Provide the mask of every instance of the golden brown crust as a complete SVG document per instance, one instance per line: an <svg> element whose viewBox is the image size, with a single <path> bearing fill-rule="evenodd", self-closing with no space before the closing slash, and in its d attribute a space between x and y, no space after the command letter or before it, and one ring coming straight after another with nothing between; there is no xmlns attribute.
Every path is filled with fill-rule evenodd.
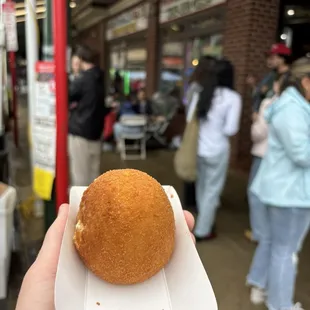
<svg viewBox="0 0 310 310"><path fill-rule="evenodd" d="M82 198L77 219L77 225L74 238L74 243L81 258L87 267L100 278L114 284L132 284L145 281L161 270L169 261L173 252L175 239L175 225L172 207L161 185L154 179L141 171L130 169L109 171L98 178L88 187Z"/></svg>

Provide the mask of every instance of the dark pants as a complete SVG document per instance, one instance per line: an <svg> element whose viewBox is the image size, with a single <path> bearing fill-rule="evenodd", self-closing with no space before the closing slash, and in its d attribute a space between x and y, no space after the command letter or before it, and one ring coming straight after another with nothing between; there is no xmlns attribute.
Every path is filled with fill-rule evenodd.
<svg viewBox="0 0 310 310"><path fill-rule="evenodd" d="M184 196L183 200L184 208L187 209L191 209L195 208L196 210L196 196L195 183L184 183Z"/></svg>

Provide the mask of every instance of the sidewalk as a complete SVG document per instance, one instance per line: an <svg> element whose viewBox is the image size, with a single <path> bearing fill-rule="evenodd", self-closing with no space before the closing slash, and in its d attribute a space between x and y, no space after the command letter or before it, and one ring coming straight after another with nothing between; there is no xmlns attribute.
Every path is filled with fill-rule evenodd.
<svg viewBox="0 0 310 310"><path fill-rule="evenodd" d="M256 247L244 238L244 230L248 228L248 209L246 197L247 177L243 172L234 171L230 171L227 182L221 201L222 203L218 213L217 222L219 237L215 240L208 243L197 244L197 246L200 256L205 267L215 292L218 302L219 310L255 310L266 309L263 307L255 307L249 303L249 289L245 287L245 280L255 248ZM154 177L162 184L174 186L182 199L183 184L175 175L173 168L173 152L161 151L148 152L148 159L144 161L124 163L120 161L119 156L112 154L103 154L102 159L102 171L118 168L134 168L142 170L148 173ZM310 269L308 263L310 255L310 239L308 238L303 250L300 258L298 279L296 296L296 300L301 301L306 310L310 308L310 297L309 293L310 273Z"/></svg>
<svg viewBox="0 0 310 310"><path fill-rule="evenodd" d="M208 274L215 292L220 310L254 310L266 309L262 307L254 307L249 302L249 292L245 285L245 279L255 247L244 238L243 233L248 226L248 210L246 198L247 175L234 171L230 171L227 184L223 194L221 207L218 213L217 222L219 238L208 243L202 243L197 246L200 255ZM102 172L112 169L127 168L135 168L147 172L158 180L161 184L174 186L182 198L183 183L175 176L173 168L173 152L165 151L149 151L147 161L130 161L125 163L121 161L119 155L108 153L102 153ZM11 279L10 286L9 305L8 310L13 310L25 267L34 259L43 236L43 219L30 219L24 223L24 237L26 249L17 259L21 258L23 260L13 262L14 275ZM310 271L308 264L310 253L310 241L308 237L300 259L296 299L303 303L305 309L310 309L310 297L309 293ZM22 145L17 157L20 158L16 167L16 179L21 199L25 199L31 193L29 165L27 163L28 159L25 129L23 126L21 141ZM20 119L25 118L25 109L21 109ZM7 310L2 308L0 303L0 310ZM20 125L25 126L25 122Z"/></svg>

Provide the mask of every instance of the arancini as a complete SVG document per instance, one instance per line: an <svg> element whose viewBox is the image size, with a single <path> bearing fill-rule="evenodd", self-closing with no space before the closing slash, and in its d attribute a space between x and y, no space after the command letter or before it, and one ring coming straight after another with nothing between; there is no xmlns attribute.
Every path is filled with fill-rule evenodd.
<svg viewBox="0 0 310 310"><path fill-rule="evenodd" d="M161 185L152 177L141 171L131 169L111 170L97 178L85 191L81 200L74 238L74 244L82 260L88 269L101 279L114 284L133 284L142 282L150 278L160 271L169 261L173 253L175 241L175 224L173 211L169 200Z"/></svg>

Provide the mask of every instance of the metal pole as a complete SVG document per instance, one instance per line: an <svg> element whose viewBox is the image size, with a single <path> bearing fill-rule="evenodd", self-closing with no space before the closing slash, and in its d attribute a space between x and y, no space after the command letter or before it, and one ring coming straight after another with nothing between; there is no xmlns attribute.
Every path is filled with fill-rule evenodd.
<svg viewBox="0 0 310 310"><path fill-rule="evenodd" d="M67 151L68 119L68 94L67 65L67 31L63 31L67 29L67 5L66 1L60 0L53 0L53 27L55 54L55 65L56 87L56 125L57 130L56 135L56 205L57 210L61 204L68 201L68 174Z"/></svg>
<svg viewBox="0 0 310 310"><path fill-rule="evenodd" d="M54 61L54 48L53 44L52 25L52 0L45 0L46 10L46 17L43 21L43 45L42 49L43 55L43 61ZM54 189L55 183L54 179L54 184L52 189L52 193L51 200L44 200L44 215L45 231L47 231L52 224L56 218L57 214L56 213L56 208L55 187Z"/></svg>
<svg viewBox="0 0 310 310"><path fill-rule="evenodd" d="M53 44L52 27L52 0L47 0L45 1L46 7L46 17L43 22L43 60L48 61L53 61L54 59L54 48Z"/></svg>
<svg viewBox="0 0 310 310"><path fill-rule="evenodd" d="M3 109L4 109L3 90L3 67L4 63L3 59L4 59L3 55L5 52L5 28L3 22L3 8L2 3L1 1L0 12L0 37L1 35L0 44L0 149L3 150L5 146L4 145L4 139L5 141L4 134L5 136L4 129L4 121L3 123L4 118Z"/></svg>
<svg viewBox="0 0 310 310"><path fill-rule="evenodd" d="M16 68L16 56L15 52L9 52L9 62L11 75L12 93L12 107L14 126L14 142L16 147L20 146L19 145L19 138L18 119L17 115L18 111L17 99L16 90L17 83Z"/></svg>
<svg viewBox="0 0 310 310"><path fill-rule="evenodd" d="M36 80L35 66L38 59L38 35L36 21L36 0L25 0L26 18L26 24L25 22L26 30L26 42L27 64L27 75L28 97L28 113L29 123L30 141L32 144L33 136L32 138L33 115L33 111L35 103L36 96L35 91L35 78ZM33 155L32 146L30 147L31 161L31 170L33 170Z"/></svg>
<svg viewBox="0 0 310 310"><path fill-rule="evenodd" d="M16 86L17 86L16 65L16 56L15 52L11 51L10 53L9 51L9 63L11 75L12 95L12 109L13 113L14 129L14 142L16 147L18 147L19 143L19 134L17 113L18 108L17 103ZM12 0L7 0L7 2L12 2Z"/></svg>
<svg viewBox="0 0 310 310"><path fill-rule="evenodd" d="M1 6L0 11L0 156L1 160L4 164L3 163L3 167L0 168L1 173L0 178L1 182L6 182L9 180L5 180L5 166L7 165L7 161L6 144L5 138L4 121L3 123L4 117L4 98L3 94L4 86L3 88L4 69L4 65L5 45L6 47L5 40L5 28L3 22L3 11L2 2L0 5Z"/></svg>

